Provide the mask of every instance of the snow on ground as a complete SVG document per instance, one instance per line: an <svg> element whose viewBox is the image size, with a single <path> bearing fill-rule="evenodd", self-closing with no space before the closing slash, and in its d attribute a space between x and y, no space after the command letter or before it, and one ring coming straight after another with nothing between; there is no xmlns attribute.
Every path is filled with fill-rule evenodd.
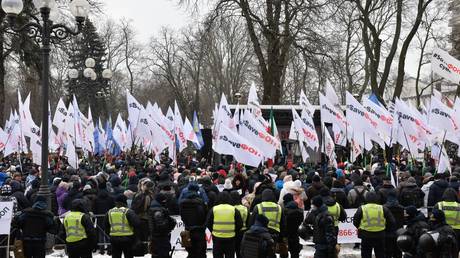
<svg viewBox="0 0 460 258"><path fill-rule="evenodd" d="M342 245L340 255L340 257L360 257L360 250L356 250L352 248L354 246L350 245ZM304 246L304 248L301 253L300 257L305 258L313 258L314 252L314 248L310 246ZM47 255L47 257L52 258L67 257L66 256L63 250L57 250L52 253L53 254ZM184 251L176 251L173 256L175 258L186 258L188 254ZM101 255L98 253L94 253L93 256L95 258L108 258L112 256L106 255ZM212 251L208 249L208 257L212 258ZM146 257L150 258L152 256L149 254L144 257Z"/></svg>

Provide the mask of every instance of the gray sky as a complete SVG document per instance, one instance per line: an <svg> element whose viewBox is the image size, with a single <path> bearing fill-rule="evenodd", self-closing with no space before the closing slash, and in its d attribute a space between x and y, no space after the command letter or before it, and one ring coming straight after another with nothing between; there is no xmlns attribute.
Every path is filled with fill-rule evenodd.
<svg viewBox="0 0 460 258"><path fill-rule="evenodd" d="M103 0L105 6L104 10L106 16L115 20L122 18L126 18L132 20L133 26L136 30L139 39L142 43L146 43L152 35L157 34L163 26L179 29L192 22L195 20L184 7L179 7L176 0Z"/></svg>

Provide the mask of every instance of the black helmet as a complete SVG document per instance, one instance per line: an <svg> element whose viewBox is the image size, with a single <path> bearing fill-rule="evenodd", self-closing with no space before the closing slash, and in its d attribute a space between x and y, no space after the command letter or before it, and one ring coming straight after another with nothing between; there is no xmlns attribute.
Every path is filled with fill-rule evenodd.
<svg viewBox="0 0 460 258"><path fill-rule="evenodd" d="M397 245L399 249L403 252L408 252L412 250L413 246L413 240L411 236L409 235L399 235L397 239Z"/></svg>
<svg viewBox="0 0 460 258"><path fill-rule="evenodd" d="M419 246L422 252L426 253L427 252L431 252L435 250L437 245L437 240L439 236L439 232L437 232L429 231L421 236L419 240Z"/></svg>

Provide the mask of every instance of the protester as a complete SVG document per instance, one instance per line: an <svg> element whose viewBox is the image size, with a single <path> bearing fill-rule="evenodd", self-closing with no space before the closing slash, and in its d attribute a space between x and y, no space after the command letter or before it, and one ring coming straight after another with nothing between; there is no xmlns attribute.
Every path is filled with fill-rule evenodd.
<svg viewBox="0 0 460 258"><path fill-rule="evenodd" d="M158 193L152 203L148 212L149 224L149 233L151 240L151 252L153 258L170 258L171 244L170 245L171 238L171 232L176 225L176 221L171 217L167 208L167 196L162 193Z"/></svg>
<svg viewBox="0 0 460 258"><path fill-rule="evenodd" d="M333 258L337 256L336 251L337 237L336 230L334 226L334 219L329 215L328 210L321 197L316 195L311 202L312 208L302 224L306 227L313 227L313 241L315 249L315 257L322 258Z"/></svg>
<svg viewBox="0 0 460 258"><path fill-rule="evenodd" d="M250 228L244 235L241 244L241 258L259 258L272 257L275 253L275 246L274 241L272 237L267 228L269 221L265 216L261 215L257 215L254 223Z"/></svg>
<svg viewBox="0 0 460 258"><path fill-rule="evenodd" d="M286 222L286 229L288 241L288 248L291 258L298 258L301 250L302 250L302 246L299 242L298 228L303 221L304 217L303 209L299 208L297 202L294 201L294 197L289 193L283 196L284 209L283 213L285 214Z"/></svg>
<svg viewBox="0 0 460 258"><path fill-rule="evenodd" d="M24 256L32 258L45 258L45 244L47 237L47 233L53 234L57 234L57 223L54 221L53 214L47 210L48 206L45 197L41 196L37 196L32 207L24 209L22 213L18 214L14 219L13 225L21 230L24 250Z"/></svg>
<svg viewBox="0 0 460 258"><path fill-rule="evenodd" d="M182 243L188 253L188 258L206 258L206 251L207 247L205 229L206 231L206 226L207 208L202 198L198 193L200 187L196 184L191 184L182 196L182 200L179 205L180 215L185 227L185 231L181 232L182 238Z"/></svg>

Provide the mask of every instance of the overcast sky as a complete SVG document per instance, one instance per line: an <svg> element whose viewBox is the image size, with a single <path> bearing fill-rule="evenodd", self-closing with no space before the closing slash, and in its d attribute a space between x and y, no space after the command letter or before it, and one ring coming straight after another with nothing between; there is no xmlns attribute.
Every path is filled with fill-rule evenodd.
<svg viewBox="0 0 460 258"><path fill-rule="evenodd" d="M185 8L177 6L177 0L103 0L105 6L104 10L106 16L115 20L122 18L131 19L134 27L138 34L138 39L144 43L146 43L151 36L158 33L161 27L165 26L179 29L185 26L186 24L194 22L195 18L191 16Z"/></svg>

